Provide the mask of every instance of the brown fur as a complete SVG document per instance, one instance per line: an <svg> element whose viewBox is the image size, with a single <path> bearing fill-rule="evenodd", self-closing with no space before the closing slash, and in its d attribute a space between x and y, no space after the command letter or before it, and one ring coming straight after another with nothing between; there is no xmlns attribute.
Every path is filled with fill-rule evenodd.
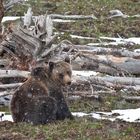
<svg viewBox="0 0 140 140"><path fill-rule="evenodd" d="M49 62L48 66L44 67L38 67L33 70L31 74L31 77L15 92L11 101L11 109L13 120L16 122L29 122L35 124L45 124L52 121L57 120L62 120L66 118L70 118L72 119L73 117L67 106L62 90L62 87L71 83L71 67L67 60L65 60L66 62L62 61L58 62Z"/></svg>

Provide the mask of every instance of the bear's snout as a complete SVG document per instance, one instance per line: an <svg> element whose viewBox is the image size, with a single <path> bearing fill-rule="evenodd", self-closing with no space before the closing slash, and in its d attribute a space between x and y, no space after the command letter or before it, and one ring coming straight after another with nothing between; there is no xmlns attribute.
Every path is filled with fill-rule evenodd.
<svg viewBox="0 0 140 140"><path fill-rule="evenodd" d="M63 81L64 79L64 84L66 85L70 85L71 83L71 77L69 75L65 75Z"/></svg>

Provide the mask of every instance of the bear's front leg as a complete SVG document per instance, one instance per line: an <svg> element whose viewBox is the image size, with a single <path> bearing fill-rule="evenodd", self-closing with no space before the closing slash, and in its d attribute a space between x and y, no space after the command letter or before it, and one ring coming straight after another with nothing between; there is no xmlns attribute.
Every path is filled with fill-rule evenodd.
<svg viewBox="0 0 140 140"><path fill-rule="evenodd" d="M67 118L71 119L75 119L74 118L70 111L66 102L64 98L61 98L61 100L57 101L57 110L56 119L59 120L63 120Z"/></svg>

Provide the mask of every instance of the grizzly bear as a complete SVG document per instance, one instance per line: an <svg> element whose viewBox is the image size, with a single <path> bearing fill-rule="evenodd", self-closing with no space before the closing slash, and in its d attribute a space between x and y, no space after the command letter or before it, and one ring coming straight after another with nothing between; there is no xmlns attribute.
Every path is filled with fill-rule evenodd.
<svg viewBox="0 0 140 140"><path fill-rule="evenodd" d="M62 120L66 118L74 119L69 109L64 97L62 90L63 86L70 85L71 83L71 78L72 72L70 63L70 59L66 58L65 57L65 61L51 62L51 61L45 66L39 66L35 68L32 70L30 78L21 86L17 89L12 98L10 107L12 115L14 122L29 122L33 124L44 124L57 120Z"/></svg>

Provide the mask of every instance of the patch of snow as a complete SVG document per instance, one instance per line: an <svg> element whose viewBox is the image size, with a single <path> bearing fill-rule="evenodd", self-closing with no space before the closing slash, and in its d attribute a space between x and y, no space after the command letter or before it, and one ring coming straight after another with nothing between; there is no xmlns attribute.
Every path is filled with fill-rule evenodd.
<svg viewBox="0 0 140 140"><path fill-rule="evenodd" d="M132 43L140 45L140 37L131 37L133 38L124 39L124 41L128 42L132 42Z"/></svg>
<svg viewBox="0 0 140 140"><path fill-rule="evenodd" d="M140 122L140 108L136 108L138 109L134 109L120 110L113 110L112 113L117 113L121 115L116 117L119 119L121 119L128 122Z"/></svg>
<svg viewBox="0 0 140 140"><path fill-rule="evenodd" d="M104 113L109 115L107 115L106 115L95 113L91 113L93 118L100 120L106 120L115 121L115 118L111 117L109 114L111 113Z"/></svg>
<svg viewBox="0 0 140 140"><path fill-rule="evenodd" d="M134 52L140 53L140 49L135 49Z"/></svg>
<svg viewBox="0 0 140 140"><path fill-rule="evenodd" d="M110 112L93 112L89 113L79 112L72 112L72 115L79 117L90 116L96 119L102 120L106 120L115 121L116 119L120 119L127 122L140 122L140 108L136 108L138 109L133 109L117 110L113 110ZM2 121L6 120L10 121L14 121L13 120L11 115L6 115L5 116L5 112L0 112L0 117L3 113L4 115L2 118Z"/></svg>
<svg viewBox="0 0 140 140"><path fill-rule="evenodd" d="M5 115L2 120L5 121L5 120L9 121L13 121L12 116L10 115Z"/></svg>
<svg viewBox="0 0 140 140"><path fill-rule="evenodd" d="M13 121L12 116L10 115L6 115L5 116L5 112L0 112L0 117L3 113L4 115L2 118L2 121ZM1 122L1 118L0 120Z"/></svg>
<svg viewBox="0 0 140 140"><path fill-rule="evenodd" d="M140 108L136 108L138 109L133 109L117 110L113 110L110 112L95 112L91 113L75 112L71 113L75 116L80 117L87 116L91 116L96 119L102 120L106 120L115 121L116 119L120 119L127 122L140 122Z"/></svg>
<svg viewBox="0 0 140 140"><path fill-rule="evenodd" d="M95 113L90 113L90 114L93 118L100 119L101 119L101 116L99 114Z"/></svg>
<svg viewBox="0 0 140 140"><path fill-rule="evenodd" d="M72 115L79 117L81 117L89 115L89 114L81 112L73 112Z"/></svg>

